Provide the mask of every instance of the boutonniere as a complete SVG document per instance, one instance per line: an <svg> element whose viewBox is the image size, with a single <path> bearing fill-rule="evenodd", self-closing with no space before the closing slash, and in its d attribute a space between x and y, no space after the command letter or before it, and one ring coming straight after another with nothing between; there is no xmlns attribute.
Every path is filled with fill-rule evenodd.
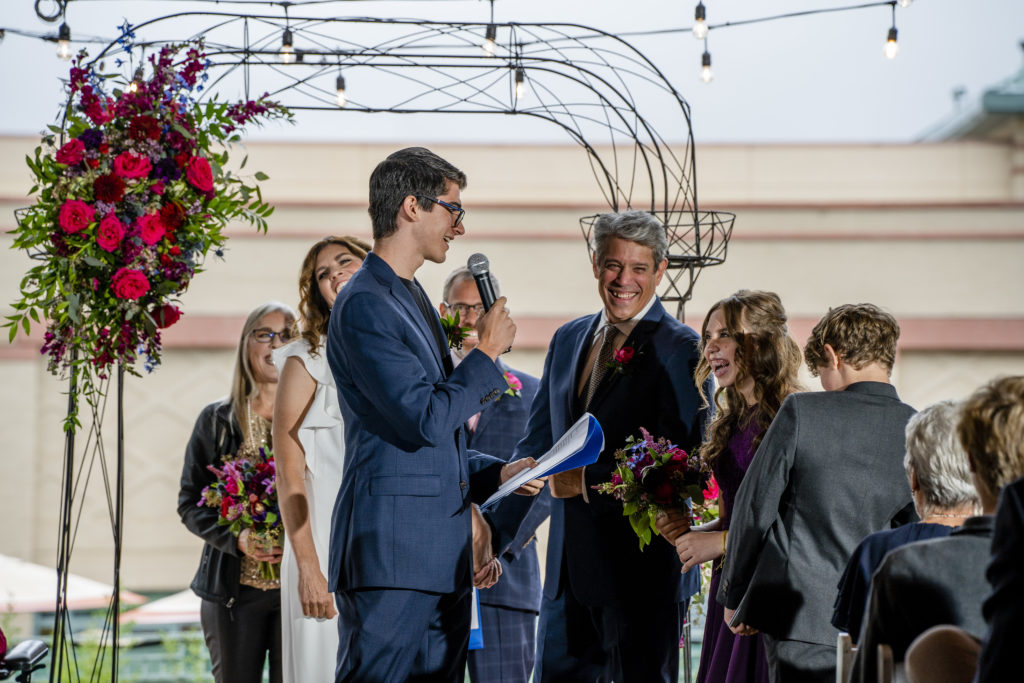
<svg viewBox="0 0 1024 683"><path fill-rule="evenodd" d="M634 348L629 346L624 346L616 351L612 360L606 363L606 367L610 368L614 373L626 374L629 365L637 354Z"/></svg>
<svg viewBox="0 0 1024 683"><path fill-rule="evenodd" d="M518 377L509 371L505 371L503 374L508 386L504 394L515 397L521 397L522 384Z"/></svg>
<svg viewBox="0 0 1024 683"><path fill-rule="evenodd" d="M461 324L460 316L457 311L452 315L445 315L441 317L441 324L446 337L449 349L461 350L464 340L471 330L470 326Z"/></svg>

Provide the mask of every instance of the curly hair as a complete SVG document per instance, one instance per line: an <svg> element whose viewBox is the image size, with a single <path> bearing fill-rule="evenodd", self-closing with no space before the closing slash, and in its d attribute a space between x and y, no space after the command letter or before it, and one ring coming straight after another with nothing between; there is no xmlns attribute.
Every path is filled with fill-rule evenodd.
<svg viewBox="0 0 1024 683"><path fill-rule="evenodd" d="M843 361L858 370L872 363L877 363L891 373L895 358L900 329L895 317L871 303L845 304L829 310L814 327L804 349L806 365L813 376L819 376L818 368L828 365L825 347L827 343Z"/></svg>
<svg viewBox="0 0 1024 683"><path fill-rule="evenodd" d="M998 495L1003 487L1024 475L1024 376L1009 376L995 379L971 395L964 403L957 431L961 443L973 461L976 474L993 495Z"/></svg>
<svg viewBox="0 0 1024 683"><path fill-rule="evenodd" d="M326 339L331 309L321 293L314 272L317 259L325 246L332 245L341 246L360 259L365 259L371 245L360 239L352 236L328 236L318 241L309 249L301 265L299 279L300 300L298 305L299 317L295 324L299 326L298 334L307 344L311 354L316 355L321 344Z"/></svg>
<svg viewBox="0 0 1024 683"><path fill-rule="evenodd" d="M701 356L695 371L695 383L700 388L711 375L711 367L704 354L710 318L715 311L721 310L727 330L737 344L734 360L738 379L730 386L717 388L714 398L717 410L700 453L703 463L708 466L727 449L729 440L744 419L749 419L746 401L737 387L747 376L754 379L754 393L757 409L753 417L762 428L754 443L755 449L788 394L802 389L797 378L801 360L800 346L789 336L786 313L777 294L764 291L740 290L714 304L703 320L700 347Z"/></svg>

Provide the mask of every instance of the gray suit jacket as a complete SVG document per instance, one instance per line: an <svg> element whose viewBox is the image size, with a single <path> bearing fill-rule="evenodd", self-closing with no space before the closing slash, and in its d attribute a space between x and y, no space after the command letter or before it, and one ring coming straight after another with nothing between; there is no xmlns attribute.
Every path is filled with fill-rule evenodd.
<svg viewBox="0 0 1024 683"><path fill-rule="evenodd" d="M944 624L957 625L980 640L986 631L981 605L989 590L985 577L993 529L993 518L989 516L970 517L947 537L911 543L891 551L873 576L862 637L856 655L851 680L867 683L877 680L877 645L884 642L892 647L894 661L899 662L905 658L906 651L915 638L929 628Z"/></svg>
<svg viewBox="0 0 1024 683"><path fill-rule="evenodd" d="M862 382L850 385L845 391L792 394L787 398L767 432L740 487L733 511L718 602L736 611L736 620L757 628L776 639L790 639L833 646L838 632L830 623L837 583L853 549L869 533L917 519L903 466L905 425L915 410L899 401L895 388L888 383Z"/></svg>

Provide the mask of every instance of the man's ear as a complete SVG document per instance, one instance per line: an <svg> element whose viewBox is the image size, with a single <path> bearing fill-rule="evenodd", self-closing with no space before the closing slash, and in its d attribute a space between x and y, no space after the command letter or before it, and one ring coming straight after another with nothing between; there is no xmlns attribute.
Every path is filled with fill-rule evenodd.
<svg viewBox="0 0 1024 683"><path fill-rule="evenodd" d="M414 195L407 195L403 200L399 210L399 217L400 217L407 221L415 221L419 218L419 214L422 209L419 205Z"/></svg>
<svg viewBox="0 0 1024 683"><path fill-rule="evenodd" d="M592 265L594 277L600 279L600 269L598 263L598 258L596 250L592 255Z"/></svg>
<svg viewBox="0 0 1024 683"><path fill-rule="evenodd" d="M448 315L448 308L444 302L439 303L439 312L442 317Z"/></svg>
<svg viewBox="0 0 1024 683"><path fill-rule="evenodd" d="M912 492L917 492L920 488L920 486L917 474L916 468L911 465L910 472L911 475L910 480L910 487Z"/></svg>
<svg viewBox="0 0 1024 683"><path fill-rule="evenodd" d="M824 349L826 361L826 367L833 370L839 370L842 364L842 359L837 353L831 345L826 343L824 345Z"/></svg>

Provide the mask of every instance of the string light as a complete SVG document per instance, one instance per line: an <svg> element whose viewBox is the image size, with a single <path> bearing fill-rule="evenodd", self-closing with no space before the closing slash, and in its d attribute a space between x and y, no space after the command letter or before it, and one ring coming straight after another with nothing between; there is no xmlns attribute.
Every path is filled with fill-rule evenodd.
<svg viewBox="0 0 1024 683"><path fill-rule="evenodd" d="M897 38L898 33L895 24L895 3L892 6L892 16L893 24L888 33L884 51L886 58L891 60L897 56L899 49Z"/></svg>
<svg viewBox="0 0 1024 683"><path fill-rule="evenodd" d="M132 80L127 87L130 92L137 92L144 78L144 71L141 65L135 70L134 76Z"/></svg>
<svg viewBox="0 0 1024 683"><path fill-rule="evenodd" d="M703 40L707 36L708 28L706 21L706 10L703 2L698 2L698 3L695 9L695 22L692 28L692 32L695 38L699 40Z"/></svg>
<svg viewBox="0 0 1024 683"><path fill-rule="evenodd" d="M900 0L900 5L902 8L906 8L910 6L911 5L913 0Z"/></svg>
<svg viewBox="0 0 1024 683"><path fill-rule="evenodd" d="M57 56L61 59L66 61L70 60L72 55L70 42L71 40L71 34L69 26L64 22L59 26L57 45Z"/></svg>
<svg viewBox="0 0 1024 683"><path fill-rule="evenodd" d="M701 73L701 80L705 83L712 82L713 76L711 69L711 56L705 45L705 49L703 53L701 62L702 66Z"/></svg>
<svg viewBox="0 0 1024 683"><path fill-rule="evenodd" d="M293 64L297 60L293 46L293 36L290 29L286 28L283 33L281 50L280 51L280 57L283 63L288 64Z"/></svg>
<svg viewBox="0 0 1024 683"><path fill-rule="evenodd" d="M344 76L339 72L339 73L336 79L336 88L337 106L341 108L345 107L347 103L346 88L346 82Z"/></svg>
<svg viewBox="0 0 1024 683"><path fill-rule="evenodd" d="M515 96L517 100L522 99L525 95L525 70L522 66L516 68L515 75Z"/></svg>
<svg viewBox="0 0 1024 683"><path fill-rule="evenodd" d="M486 56L490 57L495 54L496 46L496 24L490 23L486 28L485 40L482 47Z"/></svg>

